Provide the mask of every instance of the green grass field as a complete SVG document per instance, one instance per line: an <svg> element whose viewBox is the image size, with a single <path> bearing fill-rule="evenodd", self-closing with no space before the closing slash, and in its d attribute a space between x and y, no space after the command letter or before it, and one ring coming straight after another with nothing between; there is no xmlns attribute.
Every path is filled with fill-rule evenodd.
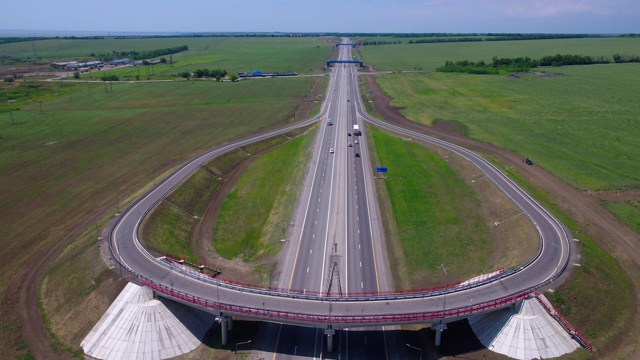
<svg viewBox="0 0 640 360"><path fill-rule="evenodd" d="M537 166L543 167L572 185L584 189L623 189L640 187L640 175L637 170L637 160L640 156L640 124L636 121L640 108L640 103L636 100L640 93L638 86L640 64L611 64L607 65L576 66L547 69L553 72L562 72L564 76L542 78L534 75L513 79L503 76L478 76L436 73L428 74L397 74L377 76L376 80L383 90L394 98L392 104L403 108L403 114L408 118L421 123L430 124L439 119L456 121L463 125L470 137L497 145L533 159Z"/></svg>
<svg viewBox="0 0 640 360"><path fill-rule="evenodd" d="M258 261L269 255L277 254L281 247L280 239L284 236L283 230L288 227L310 153L312 135L300 136L262 156L253 163L242 176L223 204L215 226L213 243L217 252L227 259L239 258L245 261ZM283 161L283 159L292 159L292 161Z"/></svg>
<svg viewBox="0 0 640 360"><path fill-rule="evenodd" d="M615 202L608 202L604 204L610 212L611 211L616 217L620 221L635 232L640 234L640 201L634 200L635 201Z"/></svg>
<svg viewBox="0 0 640 360"><path fill-rule="evenodd" d="M473 191L449 165L437 155L428 151L418 144L387 135L377 130L371 129L376 146L375 151L380 164L389 168L388 178L384 180L391 204L397 231L397 237L401 243L409 281L414 287L428 287L435 283L443 284L445 280L439 264L445 264L450 273L449 280L455 279L459 281L494 270L486 264L494 250L489 229L479 210L480 204Z"/></svg>
<svg viewBox="0 0 640 360"><path fill-rule="evenodd" d="M405 44L410 39L403 39L403 44L393 45L364 46L360 51L363 61L368 65L373 65L376 70L381 70L403 71L421 69L427 71L444 65L447 60L455 61L462 60L490 62L493 56L514 58L527 56L533 58L539 58L546 55L567 54L574 54L596 56L606 56L611 58L614 53L634 55L640 55L640 39L634 38L586 38L578 39L537 40L517 41L476 42L458 43L426 44Z"/></svg>
<svg viewBox="0 0 640 360"><path fill-rule="evenodd" d="M0 194L0 227L5 235L0 241L2 248L0 288L4 294L1 310L0 335L0 358L18 351L15 343L20 341L18 312L14 311L18 297L5 292L10 280L30 257L58 242L74 239L94 223L97 216L100 220L124 207L130 195L149 184L161 174L202 150L227 141L290 123L303 107L303 101L318 78L292 78L263 82L219 83L115 83L112 92L85 90L72 97L44 103L41 111L38 103L13 113L13 124L9 113L0 114Z"/></svg>
<svg viewBox="0 0 640 360"><path fill-rule="evenodd" d="M249 72L253 70L261 70L265 72L278 72L293 71L299 73L308 73L323 66L333 50L335 42L331 38L317 37L302 37L298 38L282 37L273 38L231 37L205 37L181 38L112 39L96 40L74 39L46 40L31 42L23 42L0 45L0 56L10 56L14 59L0 59L0 71L18 65L26 67L25 60L34 61L38 64L46 64L53 61L87 61L94 60L89 54L109 53L113 51L139 51L160 49L184 45L188 45L190 50L171 55L174 65L125 67L105 72L90 73L82 76L96 78L109 73L134 80L137 74L141 79L152 78L165 78L182 71L192 71L199 68L226 69L230 74L240 72ZM166 54L166 60L171 58ZM22 61L16 63L16 58Z"/></svg>

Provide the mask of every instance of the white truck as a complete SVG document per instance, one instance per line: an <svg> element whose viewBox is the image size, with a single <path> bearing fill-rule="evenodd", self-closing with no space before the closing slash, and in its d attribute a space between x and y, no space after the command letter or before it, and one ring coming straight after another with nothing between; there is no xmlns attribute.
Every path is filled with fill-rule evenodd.
<svg viewBox="0 0 640 360"><path fill-rule="evenodd" d="M359 126L357 125L353 125L353 134L354 136L358 136L361 135L359 128Z"/></svg>

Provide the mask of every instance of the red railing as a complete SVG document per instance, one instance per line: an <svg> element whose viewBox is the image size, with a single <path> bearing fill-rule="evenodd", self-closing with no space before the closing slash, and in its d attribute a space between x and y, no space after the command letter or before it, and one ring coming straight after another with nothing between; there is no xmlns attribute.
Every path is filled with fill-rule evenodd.
<svg viewBox="0 0 640 360"><path fill-rule="evenodd" d="M200 270L201 273L205 273L201 270L205 269L209 270L216 274L211 276L215 277L221 273L221 268L215 268L206 264L200 264L200 265L192 263L185 259L178 259L170 254L166 254L162 259L169 263L173 265L177 264L178 265L182 265L195 270L196 269Z"/></svg>
<svg viewBox="0 0 640 360"><path fill-rule="evenodd" d="M535 297L538 301L543 307L552 317L558 321L558 322L570 335L575 337L581 345L590 351L593 351L593 347L582 334L581 334L577 328L572 327L564 317L554 309L549 306L546 302L541 299L539 293L535 292Z"/></svg>
<svg viewBox="0 0 640 360"><path fill-rule="evenodd" d="M407 323L460 317L501 307L521 300L532 294L532 289L514 295L476 305L442 311L420 312L398 314L364 315L330 314L326 315L290 312L219 303L184 293L146 279L141 279L141 284L169 297L202 307L223 312L229 312L243 316L270 319L276 319L282 321L327 324L370 324Z"/></svg>
<svg viewBox="0 0 640 360"><path fill-rule="evenodd" d="M280 288L261 286L249 283L219 278L215 275L204 274L210 277L215 277L219 282L235 287L253 290L283 294L290 294L302 296L339 298L344 297L360 298L391 297L400 297L404 295L429 294L441 293L449 289L453 289L461 286L470 287L504 273L506 269L502 268L495 272L495 275L483 277L479 277L472 281L467 280L429 288L425 288L371 292L352 292L340 294L336 292L328 294L324 292ZM191 271L194 275L203 273L195 270L196 265L189 267L182 265L188 261L173 257L172 255L166 255L161 259L173 266L181 266L184 270ZM212 268L212 271L219 271Z"/></svg>

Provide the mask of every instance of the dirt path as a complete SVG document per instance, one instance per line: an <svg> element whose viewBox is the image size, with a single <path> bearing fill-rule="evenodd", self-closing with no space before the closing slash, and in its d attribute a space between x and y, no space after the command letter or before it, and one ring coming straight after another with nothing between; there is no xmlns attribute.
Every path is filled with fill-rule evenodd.
<svg viewBox="0 0 640 360"><path fill-rule="evenodd" d="M632 354L636 356L640 355L640 350L635 350L637 340L635 334L640 330L640 311L638 299L640 287L640 237L622 224L600 204L600 198L574 188L563 182L538 166L529 166L523 163L521 156L493 145L466 138L460 129L448 123L440 123L433 127L416 123L407 119L400 113L402 109L389 105L392 98L381 91L371 76L366 76L367 87L372 91L372 105L375 111L391 123L419 132L439 138L481 153L487 154L517 171L529 184L548 193L567 215L579 223L587 235L618 260L626 274L632 281L635 298L633 312L629 322L621 333L632 335L615 339L601 354L613 357L626 357Z"/></svg>

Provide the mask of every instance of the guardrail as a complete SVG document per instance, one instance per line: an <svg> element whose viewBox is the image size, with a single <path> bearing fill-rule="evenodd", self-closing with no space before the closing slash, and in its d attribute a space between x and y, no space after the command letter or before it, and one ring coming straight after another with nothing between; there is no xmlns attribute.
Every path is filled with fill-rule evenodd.
<svg viewBox="0 0 640 360"><path fill-rule="evenodd" d="M538 292L534 292L534 295L537 300L543 307L561 326L585 348L590 351L593 351L593 347L588 341L580 332L577 328L571 326L566 319L554 309L550 307L547 303L540 298L540 294Z"/></svg>
<svg viewBox="0 0 640 360"><path fill-rule="evenodd" d="M376 325L376 324L425 322L447 318L463 317L476 313L503 307L526 298L535 291L530 289L515 294L479 304L450 309L443 311L419 312L395 314L365 315L350 315L332 314L322 315L275 310L220 303L188 294L143 278L140 283L167 297L208 309L245 316L289 322L342 325L359 324Z"/></svg>
<svg viewBox="0 0 640 360"><path fill-rule="evenodd" d="M336 301L356 301L376 299L400 299L426 297L436 296L455 291L476 287L490 282L512 273L512 271L502 268L496 271L496 274L489 276L482 276L472 279L429 288L425 288L371 292L357 292L341 293L333 292L328 294L325 292L269 287L225 279L220 279L216 275L208 274L198 271L199 265L193 264L189 267L182 265L188 261L168 255L165 255L157 260L164 262L188 276L212 283L228 289L237 289L245 291L253 291L259 293L277 295L285 297L307 298L312 300L329 298ZM219 271L219 269L209 268L213 271Z"/></svg>

